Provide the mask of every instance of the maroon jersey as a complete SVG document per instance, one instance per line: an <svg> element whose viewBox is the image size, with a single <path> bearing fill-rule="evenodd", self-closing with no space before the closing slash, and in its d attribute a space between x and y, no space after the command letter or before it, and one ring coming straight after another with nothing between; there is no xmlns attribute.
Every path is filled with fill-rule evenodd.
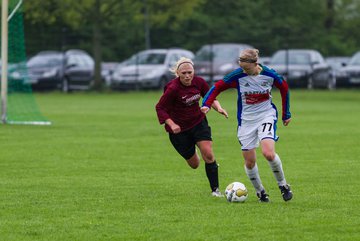
<svg viewBox="0 0 360 241"><path fill-rule="evenodd" d="M195 75L190 86L184 86L180 81L179 77L174 79L167 84L164 89L164 92L156 106L156 110L157 114L160 124L164 124L166 119L172 119L176 124L180 126L182 132L190 129L200 123L204 119L205 115L201 111L199 106L199 102L200 98L205 96L205 95L209 89L209 86L203 78L196 76ZM165 128L167 132L172 132L171 128L165 124Z"/></svg>

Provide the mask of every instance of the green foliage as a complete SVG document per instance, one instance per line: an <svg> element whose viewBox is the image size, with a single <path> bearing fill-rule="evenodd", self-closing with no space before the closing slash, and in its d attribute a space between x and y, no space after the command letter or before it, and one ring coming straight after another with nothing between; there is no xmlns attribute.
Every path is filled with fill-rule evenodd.
<svg viewBox="0 0 360 241"><path fill-rule="evenodd" d="M92 52L93 24L99 24L102 38L101 42L105 60L118 61L125 59L134 53L145 48L145 22L149 25L150 32L151 48L183 47L195 51L199 49L201 45L218 42L240 42L250 44L260 49L263 55L270 55L279 48L316 48L325 55L350 55L359 49L360 43L360 32L356 30L360 23L360 2L356 0L328 0L324 1L308 0L297 1L279 0L260 0L256 1L244 0L233 1L229 0L220 1L202 0L171 1L167 0L144 0L140 1L124 0L82 0L76 1L69 0L57 1L53 0L47 1L33 0L24 2L26 19L30 21L26 26L31 29L35 27L38 32L27 35L30 42L28 49L30 53L40 50L45 45L37 44L33 39L46 38L46 43L61 45L59 39L63 39L67 46L75 46ZM47 41L51 38L45 35L50 33L55 41ZM96 8L97 1L100 5L98 15ZM54 34L53 29L58 29ZM66 29L65 33L60 29Z"/></svg>
<svg viewBox="0 0 360 241"><path fill-rule="evenodd" d="M0 126L2 148L0 170L0 239L10 241L52 241L75 240L79 241L136 240L301 240L305 241L322 240L358 240L360 219L358 195L356 189L360 184L358 176L360 169L358 139L360 132L358 121L360 117L359 91L319 91L295 90L291 92L292 122L286 127L279 124L278 129L279 141L276 147L282 160L287 180L292 184L294 199L287 203L283 201L270 168L263 157L258 152L258 164L262 180L269 193L272 202L268 204L258 203L252 186L244 173L242 156L236 136L236 92L229 90L219 96L219 100L230 116L228 120L211 110L208 119L213 131L214 151L219 163L220 186L223 191L227 184L236 180L244 182L249 190L249 199L243 204L230 204L224 200L211 197L203 162L198 169L192 171L172 147L162 126L158 124L154 107L160 96L161 92L115 93L104 94L86 93L74 93L70 95L58 93L36 93L36 99L44 114L53 121L53 126L30 126L4 125ZM273 95L279 107L280 97L279 92L275 91Z"/></svg>

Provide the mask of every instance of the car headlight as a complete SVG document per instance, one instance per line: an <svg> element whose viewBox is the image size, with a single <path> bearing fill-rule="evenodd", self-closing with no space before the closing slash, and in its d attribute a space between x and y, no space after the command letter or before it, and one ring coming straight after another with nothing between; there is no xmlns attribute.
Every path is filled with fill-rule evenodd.
<svg viewBox="0 0 360 241"><path fill-rule="evenodd" d="M55 69L48 70L50 71L45 71L42 76L45 78L53 77L56 76L57 72L57 69L53 68Z"/></svg>

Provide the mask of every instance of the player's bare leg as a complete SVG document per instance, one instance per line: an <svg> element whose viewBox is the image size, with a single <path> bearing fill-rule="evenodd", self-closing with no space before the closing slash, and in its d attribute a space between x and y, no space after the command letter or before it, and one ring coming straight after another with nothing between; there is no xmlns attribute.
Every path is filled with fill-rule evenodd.
<svg viewBox="0 0 360 241"><path fill-rule="evenodd" d="M265 139L261 141L261 143L262 153L267 160L271 168L275 178L281 191L283 198L286 202L292 199L292 191L290 190L290 186L287 184L282 166L282 163L280 158L276 152L275 151L275 141L271 139Z"/></svg>
<svg viewBox="0 0 360 241"><path fill-rule="evenodd" d="M256 154L255 147L254 149L248 150L244 150L242 151L244 159L245 159L245 166L244 164L246 174L254 187L256 191L257 196L259 197L259 201L264 202L269 202L269 199L262 184L259 174L258 169L256 162Z"/></svg>

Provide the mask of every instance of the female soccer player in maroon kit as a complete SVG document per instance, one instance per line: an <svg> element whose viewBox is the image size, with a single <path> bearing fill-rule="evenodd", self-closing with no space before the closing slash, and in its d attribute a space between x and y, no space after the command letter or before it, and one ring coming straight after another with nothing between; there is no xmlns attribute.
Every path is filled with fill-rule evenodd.
<svg viewBox="0 0 360 241"><path fill-rule="evenodd" d="M200 163L200 159L196 152L196 146L198 147L205 162L205 166L206 174L208 178L213 196L219 197L223 196L219 190L218 168L212 148L211 130L208 124L205 114L201 112L199 105L199 100L209 91L209 86L203 78L194 75L193 62L189 59L185 58L181 58L171 70L177 76L164 87L164 92L156 106L156 111L160 124L165 124L165 128L169 135L169 139L176 150L187 162L191 168L196 169ZM212 105L215 110L226 117L228 116L227 112L221 106L219 102L215 100Z"/></svg>

